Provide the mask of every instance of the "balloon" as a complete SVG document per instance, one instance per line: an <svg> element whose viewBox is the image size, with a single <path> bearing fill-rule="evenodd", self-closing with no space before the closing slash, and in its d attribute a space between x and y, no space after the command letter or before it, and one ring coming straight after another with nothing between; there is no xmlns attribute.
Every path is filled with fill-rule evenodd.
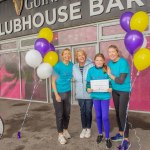
<svg viewBox="0 0 150 150"><path fill-rule="evenodd" d="M41 54L43 58L48 51L49 49L49 42L46 40L42 38L41 38L39 39L38 39L35 41L34 48L41 53Z"/></svg>
<svg viewBox="0 0 150 150"><path fill-rule="evenodd" d="M42 63L42 65L41 63L37 69L37 74L40 79L45 79L50 77L52 73L53 69L52 66L47 63Z"/></svg>
<svg viewBox="0 0 150 150"><path fill-rule="evenodd" d="M142 46L140 47L142 48L146 48L147 46L147 40L145 36L144 39Z"/></svg>
<svg viewBox="0 0 150 150"><path fill-rule="evenodd" d="M51 29L49 28L42 28L39 33L38 36L39 38L43 38L47 40L49 42L51 42L53 39L53 33Z"/></svg>
<svg viewBox="0 0 150 150"><path fill-rule="evenodd" d="M141 32L142 32L147 29L149 21L149 17L148 16L145 12L141 11L140 11L136 13L132 16L130 23L130 26L132 30L137 30Z"/></svg>
<svg viewBox="0 0 150 150"><path fill-rule="evenodd" d="M26 63L31 67L35 68L40 65L40 64L42 61L42 57L40 53L38 51L34 50L31 50L27 52L25 58Z"/></svg>
<svg viewBox="0 0 150 150"><path fill-rule="evenodd" d="M150 65L150 50L149 50L145 48L142 48L138 50L135 54L133 58L133 60L134 64L138 71L141 71L149 67Z"/></svg>
<svg viewBox="0 0 150 150"><path fill-rule="evenodd" d="M47 53L44 58L44 62L47 63L48 63L52 66L54 66L58 61L58 54L55 52L53 51L51 51Z"/></svg>
<svg viewBox="0 0 150 150"><path fill-rule="evenodd" d="M143 43L144 37L143 39L143 34L141 32L134 30L132 30L128 32L125 37L124 42L127 49L131 55L133 55L135 51L141 47Z"/></svg>
<svg viewBox="0 0 150 150"><path fill-rule="evenodd" d="M131 12L126 12L122 14L120 18L120 24L123 29L127 32L129 32L131 30L130 26L130 22L131 18L133 15L133 13Z"/></svg>
<svg viewBox="0 0 150 150"><path fill-rule="evenodd" d="M54 45L50 43L49 46L49 51L55 51L55 49Z"/></svg>

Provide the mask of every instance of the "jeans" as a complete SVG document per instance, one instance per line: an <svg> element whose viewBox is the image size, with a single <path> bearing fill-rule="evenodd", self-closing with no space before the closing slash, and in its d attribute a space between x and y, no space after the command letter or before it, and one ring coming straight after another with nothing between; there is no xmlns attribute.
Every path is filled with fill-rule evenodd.
<svg viewBox="0 0 150 150"><path fill-rule="evenodd" d="M78 102L80 107L81 117L82 127L83 129L88 128L90 129L91 128L92 118L92 113L93 101L90 99L78 99Z"/></svg>
<svg viewBox="0 0 150 150"><path fill-rule="evenodd" d="M71 91L63 93L59 93L59 94L61 98L61 102L57 102L55 97L54 93L52 94L54 109L55 107L56 121L57 129L58 133L62 133L63 131L63 129L68 129L69 122L70 118L71 102Z"/></svg>

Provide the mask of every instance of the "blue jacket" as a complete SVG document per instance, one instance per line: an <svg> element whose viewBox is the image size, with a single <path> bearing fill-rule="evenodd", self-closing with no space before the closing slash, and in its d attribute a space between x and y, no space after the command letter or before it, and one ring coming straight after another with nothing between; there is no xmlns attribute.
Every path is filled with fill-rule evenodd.
<svg viewBox="0 0 150 150"><path fill-rule="evenodd" d="M73 75L75 82L75 95L76 99L91 99L90 96L91 95L86 92L86 80L88 71L92 66L93 68L93 64L91 60L87 59L84 66L83 71L83 77L82 75L79 67L79 63L74 64L73 67Z"/></svg>

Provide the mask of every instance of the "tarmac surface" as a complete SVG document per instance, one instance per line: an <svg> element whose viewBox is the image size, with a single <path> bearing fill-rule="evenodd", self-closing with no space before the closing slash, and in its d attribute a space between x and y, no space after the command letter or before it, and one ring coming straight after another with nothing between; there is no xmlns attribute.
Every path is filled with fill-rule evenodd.
<svg viewBox="0 0 150 150"><path fill-rule="evenodd" d="M96 143L97 134L97 130L94 110L93 110L92 133L91 138L87 139L80 139L79 136L81 131L80 112L78 105L72 105L71 116L69 128L69 131L72 137L68 142L68 143L64 145L60 145L57 140L57 135L55 119L55 114L54 109L52 104L32 103L29 111L28 116L21 132L21 139L17 139L17 133L20 129L26 110L28 106L28 102L17 101L5 100L0 100L0 115L3 119L5 128L3 137L0 140L0 150L105 150L105 140L100 144ZM142 113L129 112L129 121L132 125L132 129L130 131L130 139L131 145L130 150L150 150L150 114ZM115 117L115 113L112 109L110 113L111 132L110 135L112 136L117 133L117 126ZM113 146L110 150L118 150L117 147L120 143L118 142L113 142ZM141 139L138 145L139 140L138 137ZM139 148L141 144L141 149Z"/></svg>

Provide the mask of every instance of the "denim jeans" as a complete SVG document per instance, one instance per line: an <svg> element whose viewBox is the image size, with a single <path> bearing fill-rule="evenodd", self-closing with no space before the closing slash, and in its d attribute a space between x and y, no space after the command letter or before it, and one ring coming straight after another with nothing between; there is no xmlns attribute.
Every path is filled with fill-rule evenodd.
<svg viewBox="0 0 150 150"><path fill-rule="evenodd" d="M91 128L92 118L92 113L93 101L90 99L78 99L78 102L80 107L81 117L82 127L83 129L87 128Z"/></svg>

